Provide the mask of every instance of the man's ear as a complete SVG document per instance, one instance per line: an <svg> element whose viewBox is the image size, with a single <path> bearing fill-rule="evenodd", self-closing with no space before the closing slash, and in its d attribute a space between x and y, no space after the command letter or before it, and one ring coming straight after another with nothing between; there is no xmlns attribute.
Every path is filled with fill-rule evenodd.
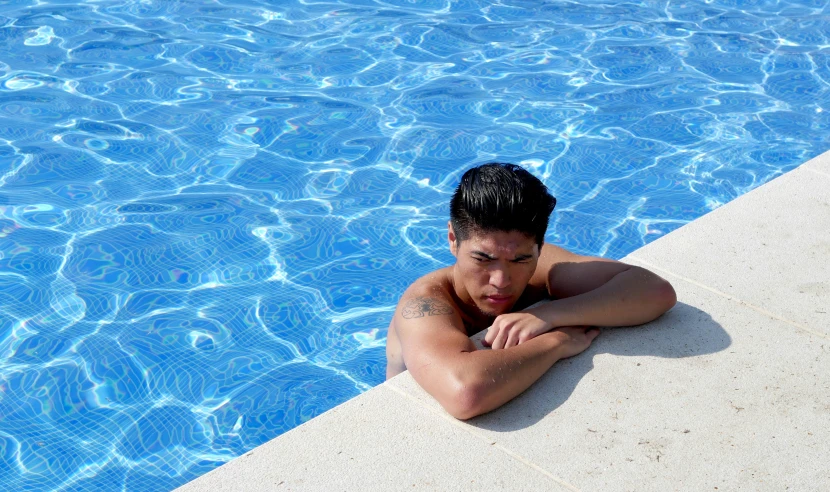
<svg viewBox="0 0 830 492"><path fill-rule="evenodd" d="M448 221L448 238L450 249L452 255L457 257L457 239L454 231L452 225L451 221Z"/></svg>

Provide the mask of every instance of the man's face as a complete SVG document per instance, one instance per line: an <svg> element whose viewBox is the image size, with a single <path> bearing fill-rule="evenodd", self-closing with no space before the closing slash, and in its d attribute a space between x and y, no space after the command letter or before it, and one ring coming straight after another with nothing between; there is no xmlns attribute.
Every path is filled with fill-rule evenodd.
<svg viewBox="0 0 830 492"><path fill-rule="evenodd" d="M451 251L457 260L455 267L455 282L462 284L467 294L483 314L494 317L510 311L524 290L535 271L539 255L539 248L534 238L517 231L479 231L474 233L467 239L456 245L456 237L450 223L448 236Z"/></svg>

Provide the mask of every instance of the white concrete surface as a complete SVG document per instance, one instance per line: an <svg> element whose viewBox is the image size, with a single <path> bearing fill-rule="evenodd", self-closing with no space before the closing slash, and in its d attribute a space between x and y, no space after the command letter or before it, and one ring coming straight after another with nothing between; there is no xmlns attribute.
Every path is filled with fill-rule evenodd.
<svg viewBox="0 0 830 492"><path fill-rule="evenodd" d="M817 157L811 160L802 166L804 168L830 175L830 151Z"/></svg>
<svg viewBox="0 0 830 492"><path fill-rule="evenodd" d="M679 295L679 305L660 319L643 327L606 329L587 352L558 363L523 395L496 411L463 423L452 418L405 373L182 487L180 491L253 490L693 490L830 490L830 241L830 157L828 153L635 252L623 261L648 267L672 281Z"/></svg>
<svg viewBox="0 0 830 492"><path fill-rule="evenodd" d="M809 331L815 331L830 335L830 176L803 166L721 208L634 252L631 256L686 280L700 284L740 300Z"/></svg>
<svg viewBox="0 0 830 492"><path fill-rule="evenodd" d="M475 437L460 423L438 416L385 385L381 385L246 454L180 489L219 491L244 490L324 490L331 491L425 489L463 489L510 488L514 477L524 477L521 484L531 490L569 491L554 478L538 471L529 463Z"/></svg>

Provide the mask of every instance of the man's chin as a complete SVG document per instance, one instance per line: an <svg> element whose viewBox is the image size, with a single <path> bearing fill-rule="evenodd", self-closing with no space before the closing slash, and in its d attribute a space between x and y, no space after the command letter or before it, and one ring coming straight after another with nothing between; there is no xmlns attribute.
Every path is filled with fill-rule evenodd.
<svg viewBox="0 0 830 492"><path fill-rule="evenodd" d="M504 314L509 313L512 307L512 303L510 306L495 308L493 306L479 305L478 308L482 314L488 317L494 318L500 315Z"/></svg>

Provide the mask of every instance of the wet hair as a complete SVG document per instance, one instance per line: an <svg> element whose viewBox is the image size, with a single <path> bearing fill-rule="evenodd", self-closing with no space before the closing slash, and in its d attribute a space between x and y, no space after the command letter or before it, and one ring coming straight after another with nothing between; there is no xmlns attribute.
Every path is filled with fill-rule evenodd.
<svg viewBox="0 0 830 492"><path fill-rule="evenodd" d="M465 172L451 199L450 206L450 218L458 243L469 238L474 232L501 231L518 231L535 238L537 245L542 245L549 221L549 217L555 206L556 200L541 181L526 170L517 165L505 163L490 163L472 168Z"/></svg>

